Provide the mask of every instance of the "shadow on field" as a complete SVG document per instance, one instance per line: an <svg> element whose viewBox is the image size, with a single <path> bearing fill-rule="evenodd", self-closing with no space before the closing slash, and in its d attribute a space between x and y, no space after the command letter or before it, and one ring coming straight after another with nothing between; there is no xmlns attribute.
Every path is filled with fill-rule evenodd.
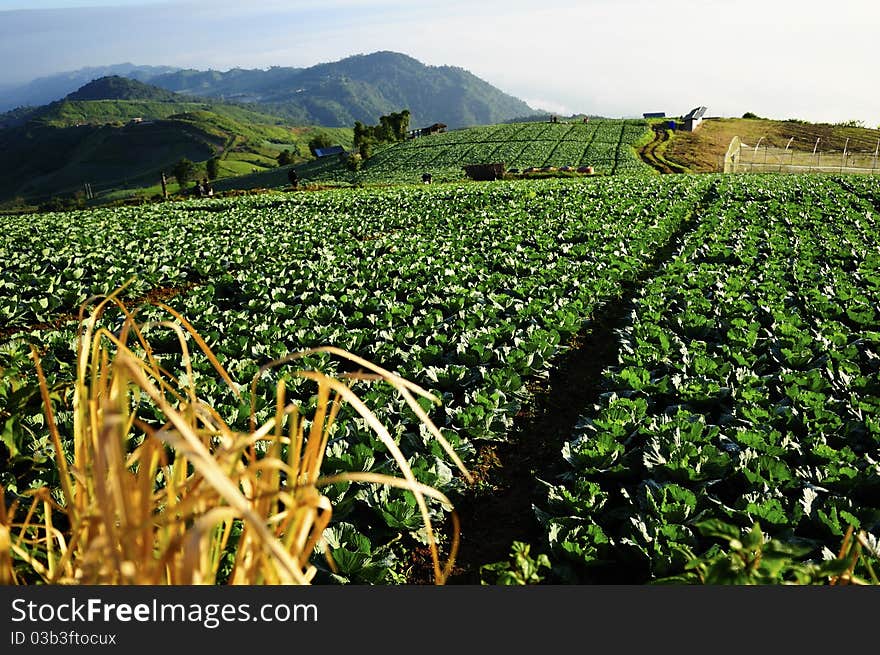
<svg viewBox="0 0 880 655"><path fill-rule="evenodd" d="M454 501L461 521L461 543L454 570L448 584L480 584L480 566L509 559L512 542L519 541L530 543L532 555L546 551L545 531L536 519L533 505L544 506L546 499L540 480L555 483L567 467L561 455L562 445L570 438L579 416L589 411L606 390L603 386L603 370L618 364L617 330L627 324L633 301L646 281L654 277L680 245L683 239L695 226L704 201L696 205L695 211L657 252L635 279L623 283L620 295L599 307L581 331L571 339L570 348L555 362L548 379L528 381L533 399L517 416L508 442L476 442L477 454L470 469L478 481L477 491ZM595 579L599 583L631 583L619 576L625 572L607 572L614 580Z"/></svg>

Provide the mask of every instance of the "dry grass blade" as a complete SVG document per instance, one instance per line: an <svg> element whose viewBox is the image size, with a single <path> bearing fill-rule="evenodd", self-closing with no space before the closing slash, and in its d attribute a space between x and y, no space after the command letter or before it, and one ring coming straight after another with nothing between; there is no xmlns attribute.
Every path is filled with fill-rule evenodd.
<svg viewBox="0 0 880 655"><path fill-rule="evenodd" d="M0 502L0 583L21 582L15 567L24 567L47 583L126 584L308 584L318 571L310 562L331 520L333 507L318 488L343 481L387 485L411 492L419 506L432 554L436 582L446 581L458 547L458 518L451 512L453 532L449 559L442 568L426 498L452 509L445 495L418 482L388 431L345 382L314 371L299 371L295 374L318 385L317 409L311 418L301 415L299 406L287 402L283 381L275 387L275 416L257 428L252 404L250 432L236 432L223 421L219 412L200 401L190 365L189 336L236 396L239 389L193 327L171 308L162 305L177 321L140 325L114 294L99 301L87 320L81 315L75 384L72 464L53 415L46 382L37 352L33 351L63 494L63 504L55 503L48 489L37 490L24 518ZM332 428L344 403L350 404L384 443L401 470L402 478L359 472L321 478L321 468ZM423 389L362 359L335 348L306 350L265 366L260 371L321 351L349 358L397 389L467 477L466 469L414 398L415 394L438 401ZM160 366L143 332L156 324L176 331L186 372L184 383ZM123 314L123 325L114 333L98 325L106 309L115 304ZM158 411L162 425L139 418L138 414L147 404ZM266 444L259 455L255 446L260 441Z"/></svg>
<svg viewBox="0 0 880 655"><path fill-rule="evenodd" d="M347 385L338 380L317 372L297 371L295 375L318 382L319 387L319 410L316 414L314 424L320 429L322 434L317 451L322 452L326 446L330 426L324 427L324 415L320 408L327 405L326 389L331 389L355 409L386 447L403 475L403 480L391 477L383 477L386 483L395 486L403 486L413 494L421 515L433 564L435 581L439 584L443 583L452 565L452 558L441 568L437 541L426 502L424 488L415 478L403 454L385 427L351 390ZM334 347L323 347L301 351L269 362L260 368L251 383L251 430L256 431L255 411L257 383L266 371L295 361L310 354L329 353L348 359L374 372L378 378L394 387L403 397L429 431L453 457L456 464L470 483L473 478L434 424L413 397L411 391L434 402L440 402L437 398L417 385L402 378L355 355ZM306 480L313 484L318 482L317 467L311 466L306 469ZM452 505L441 493L440 498L446 505ZM348 376L363 379L377 379L370 376ZM309 435L308 443L313 444L316 440ZM314 460L304 460L314 465Z"/></svg>

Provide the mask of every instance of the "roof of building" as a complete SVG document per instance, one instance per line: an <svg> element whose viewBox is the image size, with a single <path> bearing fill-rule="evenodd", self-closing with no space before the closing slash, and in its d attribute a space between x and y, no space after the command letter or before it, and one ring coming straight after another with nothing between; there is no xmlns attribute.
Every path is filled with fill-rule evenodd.
<svg viewBox="0 0 880 655"><path fill-rule="evenodd" d="M315 153L316 157L322 157L326 156L342 154L344 152L344 148L339 145L329 147L325 148L316 148Z"/></svg>
<svg viewBox="0 0 880 655"><path fill-rule="evenodd" d="M697 107L687 114L684 118L686 120L697 120L701 119L707 110L707 107Z"/></svg>

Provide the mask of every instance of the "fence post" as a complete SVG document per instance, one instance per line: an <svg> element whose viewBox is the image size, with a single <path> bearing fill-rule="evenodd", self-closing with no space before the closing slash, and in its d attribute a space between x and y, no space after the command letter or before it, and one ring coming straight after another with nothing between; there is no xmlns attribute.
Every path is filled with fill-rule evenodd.
<svg viewBox="0 0 880 655"><path fill-rule="evenodd" d="M784 158L786 153L789 152L789 148L795 137L791 137L788 142L782 155L780 158L780 166L779 171L781 174L784 164ZM790 162L788 168L788 173L793 173L793 151L791 151Z"/></svg>

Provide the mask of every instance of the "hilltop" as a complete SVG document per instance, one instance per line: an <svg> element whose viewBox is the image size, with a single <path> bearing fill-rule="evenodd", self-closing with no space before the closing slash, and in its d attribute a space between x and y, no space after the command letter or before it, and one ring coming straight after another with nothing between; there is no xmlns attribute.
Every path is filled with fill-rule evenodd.
<svg viewBox="0 0 880 655"><path fill-rule="evenodd" d="M106 66L88 67L73 71L64 72L38 78L27 83L0 91L0 112L22 107L33 107L42 106L62 98L86 84L99 78L116 75L145 82L159 75L174 72L177 68L166 66L140 66L128 63Z"/></svg>
<svg viewBox="0 0 880 655"><path fill-rule="evenodd" d="M147 100L159 102L173 102L181 99L180 95L150 84L116 75L99 78L91 81L65 97L67 101L123 100Z"/></svg>
<svg viewBox="0 0 880 655"><path fill-rule="evenodd" d="M274 125L289 124L283 118L260 112L241 105L230 104L217 100L207 100L168 91L159 87L117 76L108 76L91 81L63 98L44 106L9 112L0 116L0 126L13 127L28 124L61 128L88 125L123 123L136 119L149 120L165 119L175 115L197 111L207 111L243 123Z"/></svg>
<svg viewBox="0 0 880 655"><path fill-rule="evenodd" d="M234 69L226 72L185 70L154 77L150 83L172 91L259 105L297 122L334 126L350 126L356 121L371 123L378 117L405 107L410 110L413 125L442 122L452 127L458 127L501 122L533 111L525 102L503 92L464 69L450 66L428 66L405 54L383 51L304 68L273 67L267 70Z"/></svg>

